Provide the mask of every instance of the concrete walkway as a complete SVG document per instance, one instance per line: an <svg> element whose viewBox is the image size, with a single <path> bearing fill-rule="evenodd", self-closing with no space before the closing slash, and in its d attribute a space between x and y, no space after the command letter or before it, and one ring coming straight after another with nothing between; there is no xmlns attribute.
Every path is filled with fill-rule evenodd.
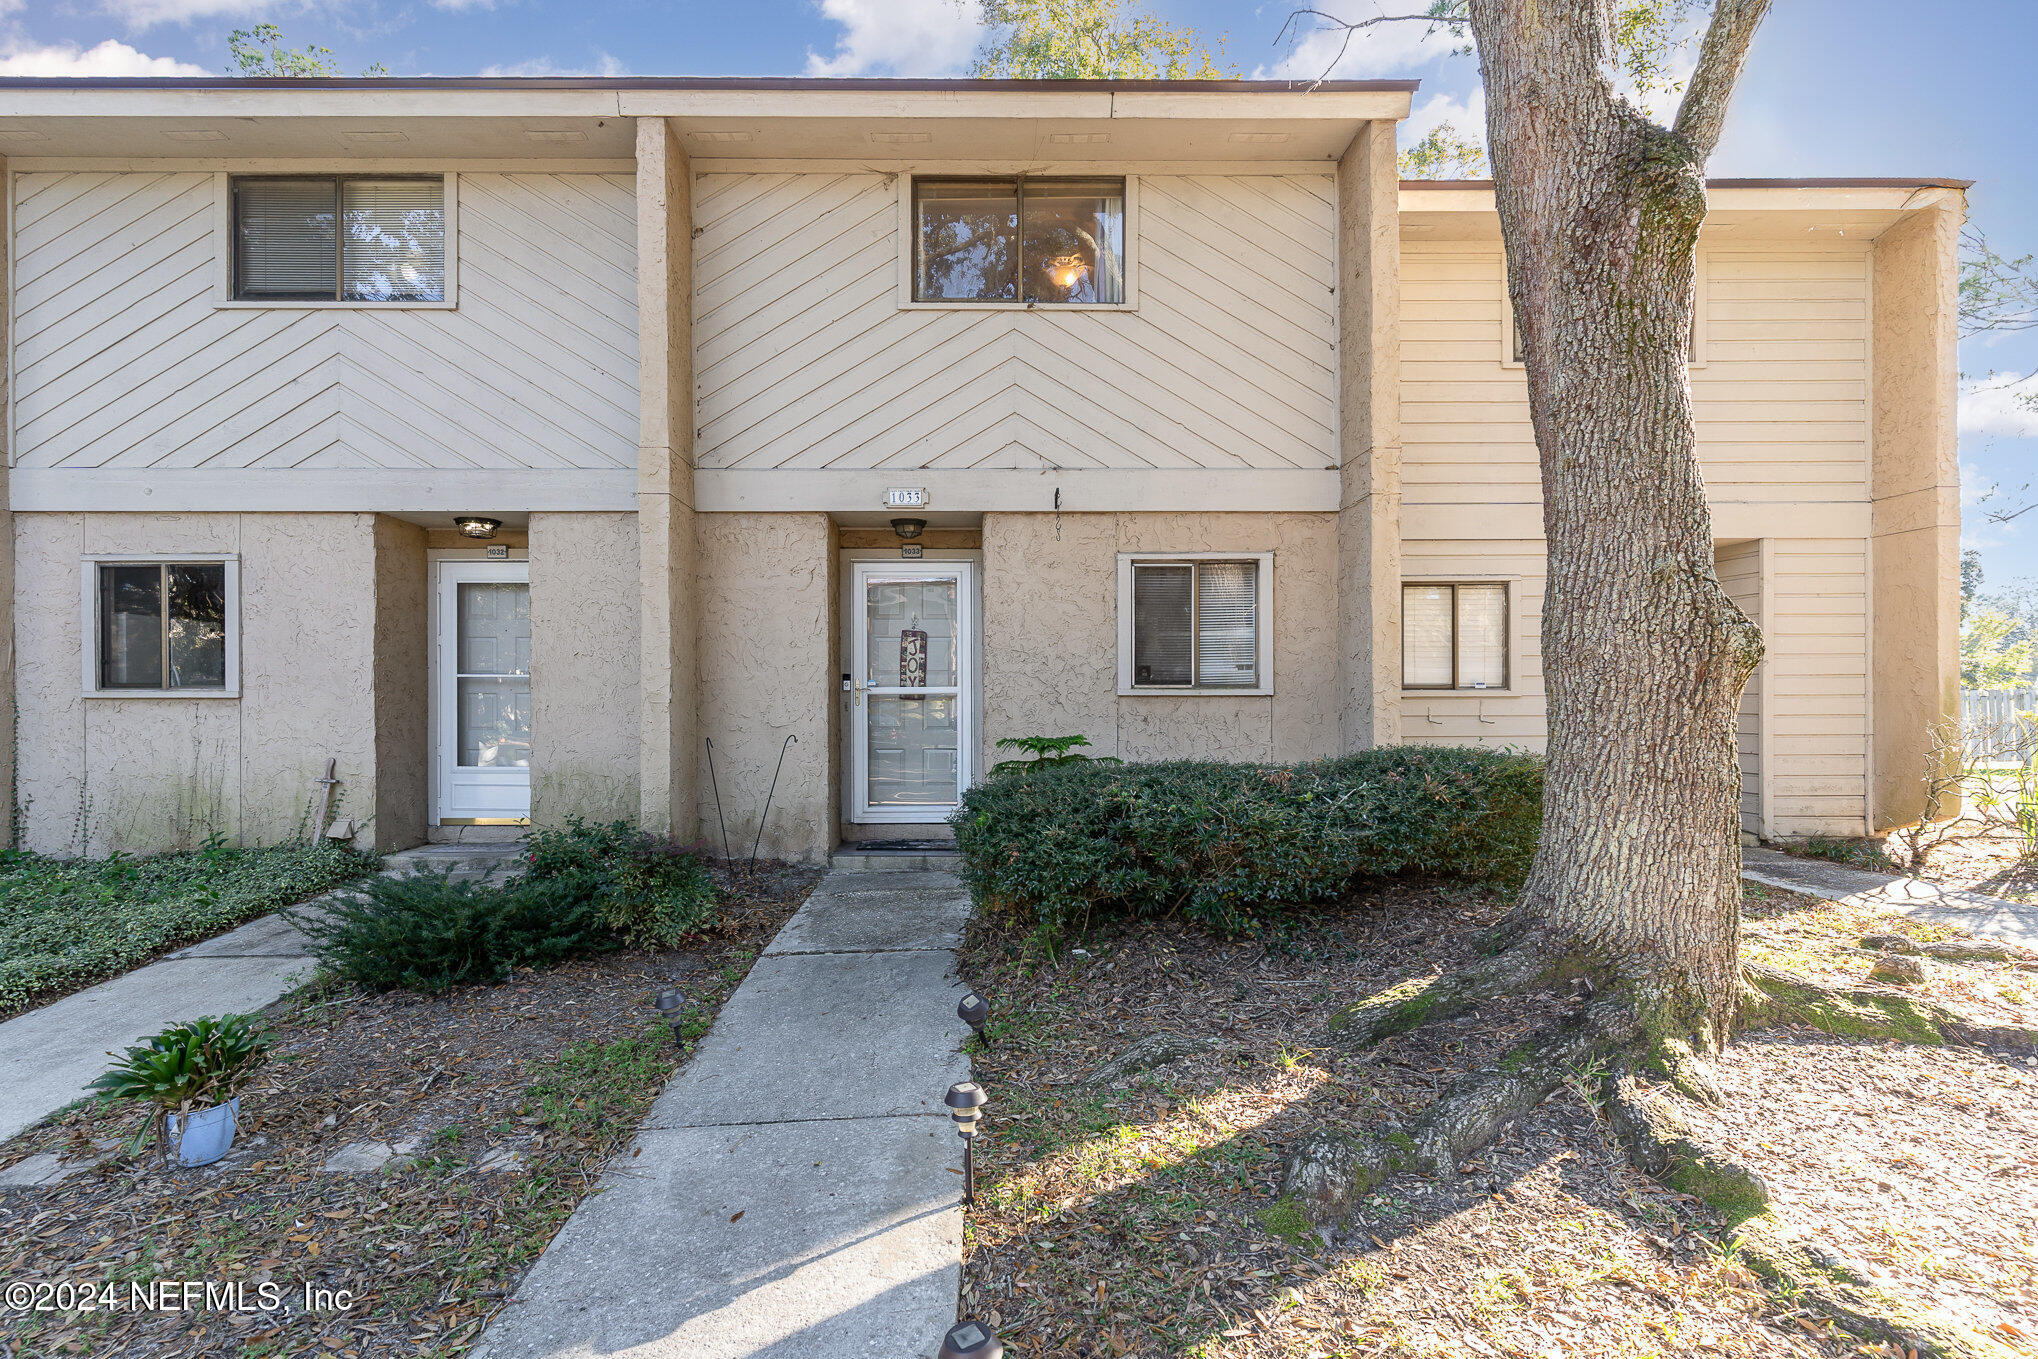
<svg viewBox="0 0 2038 1359"><path fill-rule="evenodd" d="M857 873L832 871L750 970L690 1063L660 1095L633 1144L610 1166L597 1193L584 1200L483 1336L475 1359L602 1356L606 1359L927 1359L954 1321L961 1262L960 1147L942 1101L947 1088L968 1076L952 955L970 906L954 875L938 871Z"/></svg>
<svg viewBox="0 0 2038 1359"><path fill-rule="evenodd" d="M0 1141L6 1140L88 1093L87 1084L108 1069L109 1056L176 1022L203 1016L257 1011L277 1000L310 971L306 938L279 913L257 919L227 933L170 954L160 960L0 1024L0 1068L8 1077L0 1087ZM513 868L516 845L498 847L431 846L386 857L385 873L448 865L464 876L506 872Z"/></svg>
<svg viewBox="0 0 2038 1359"><path fill-rule="evenodd" d="M1743 849L1744 878L1775 887L1849 904L1877 907L1959 927L2029 949L2038 949L2038 904L2013 902L1981 894L1939 886L1913 878L1865 870L1758 848Z"/></svg>

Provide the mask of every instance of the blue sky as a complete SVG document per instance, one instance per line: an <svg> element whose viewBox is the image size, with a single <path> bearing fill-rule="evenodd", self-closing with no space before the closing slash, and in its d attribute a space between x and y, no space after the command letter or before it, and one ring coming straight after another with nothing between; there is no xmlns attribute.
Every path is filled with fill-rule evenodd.
<svg viewBox="0 0 2038 1359"><path fill-rule="evenodd" d="M646 0L0 0L0 74L197 74L223 71L229 30L265 19L282 25L289 43L328 45L349 71L380 61L393 74L942 75L963 72L978 33L970 0L747 0L743 3L656 3ZM1712 173L1723 175L1913 175L1975 178L1970 217L2006 256L2038 251L2038 172L2029 138L2038 121L2038 87L2030 68L2038 47L2038 5L2028 0L1981 0L1942 9L1905 0L1781 0L1761 33ZM1981 549L1991 586L2038 575L2038 523L1990 524L1975 503L1988 485L2038 490L2038 410L1984 390L1963 400L1962 459L1968 545ZM1476 127L1480 117L1475 66L1409 25L1391 25L1353 44L1335 70L1339 76L1417 76L1424 82L1410 126L1417 133L1444 117ZM1159 14L1227 38L1226 58L1249 76L1323 75L1331 54L1320 42L1274 44L1291 3L1153 0ZM1971 387L1990 373L2038 369L2038 332L2021 338L1967 341L1961 358ZM1354 17L1379 11L1379 0L1315 0L1322 7Z"/></svg>

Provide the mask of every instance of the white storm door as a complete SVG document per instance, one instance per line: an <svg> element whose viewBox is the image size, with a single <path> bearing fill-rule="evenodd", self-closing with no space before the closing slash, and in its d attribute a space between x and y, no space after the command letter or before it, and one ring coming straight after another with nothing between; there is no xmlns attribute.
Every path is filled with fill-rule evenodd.
<svg viewBox="0 0 2038 1359"><path fill-rule="evenodd" d="M438 568L433 698L436 737L437 819L442 824L504 824L526 821L530 808L531 712L530 666L531 638L528 562L441 561Z"/></svg>
<svg viewBox="0 0 2038 1359"><path fill-rule="evenodd" d="M852 694L851 820L860 823L930 823L943 821L956 810L970 779L969 738L973 697L969 686L974 643L972 562L932 562L914 566L882 560L853 563Z"/></svg>

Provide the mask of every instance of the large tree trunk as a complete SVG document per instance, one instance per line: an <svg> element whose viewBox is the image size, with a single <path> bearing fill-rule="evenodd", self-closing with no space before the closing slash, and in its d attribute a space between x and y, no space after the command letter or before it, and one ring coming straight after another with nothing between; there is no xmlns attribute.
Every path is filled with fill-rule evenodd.
<svg viewBox="0 0 2038 1359"><path fill-rule="evenodd" d="M1728 598L1714 571L1711 520L1697 454L1688 369L1697 236L1706 208L1703 170L1718 124L1661 129L1616 94L1605 0L1470 0L1488 100L1488 143L1540 458L1548 564L1542 631L1549 732L1543 832L1523 908L1590 972L1633 989L1652 1034L1715 1046L1727 1036L1738 996L1739 784L1735 739L1738 699L1762 652L1758 630ZM1689 98L1725 104L1747 36L1765 4L1723 0ZM1736 41L1722 88L1706 66L1720 40Z"/></svg>

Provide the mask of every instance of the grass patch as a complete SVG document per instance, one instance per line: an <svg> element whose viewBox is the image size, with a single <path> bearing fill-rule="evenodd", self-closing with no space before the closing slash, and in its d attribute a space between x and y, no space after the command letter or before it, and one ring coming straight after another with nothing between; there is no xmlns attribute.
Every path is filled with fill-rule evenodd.
<svg viewBox="0 0 2038 1359"><path fill-rule="evenodd" d="M118 854L106 859L62 859L18 851L0 852L0 1017L11 1015L131 969L171 949L187 945L374 871L375 857L328 845L238 849L215 842L198 851L138 858Z"/></svg>

